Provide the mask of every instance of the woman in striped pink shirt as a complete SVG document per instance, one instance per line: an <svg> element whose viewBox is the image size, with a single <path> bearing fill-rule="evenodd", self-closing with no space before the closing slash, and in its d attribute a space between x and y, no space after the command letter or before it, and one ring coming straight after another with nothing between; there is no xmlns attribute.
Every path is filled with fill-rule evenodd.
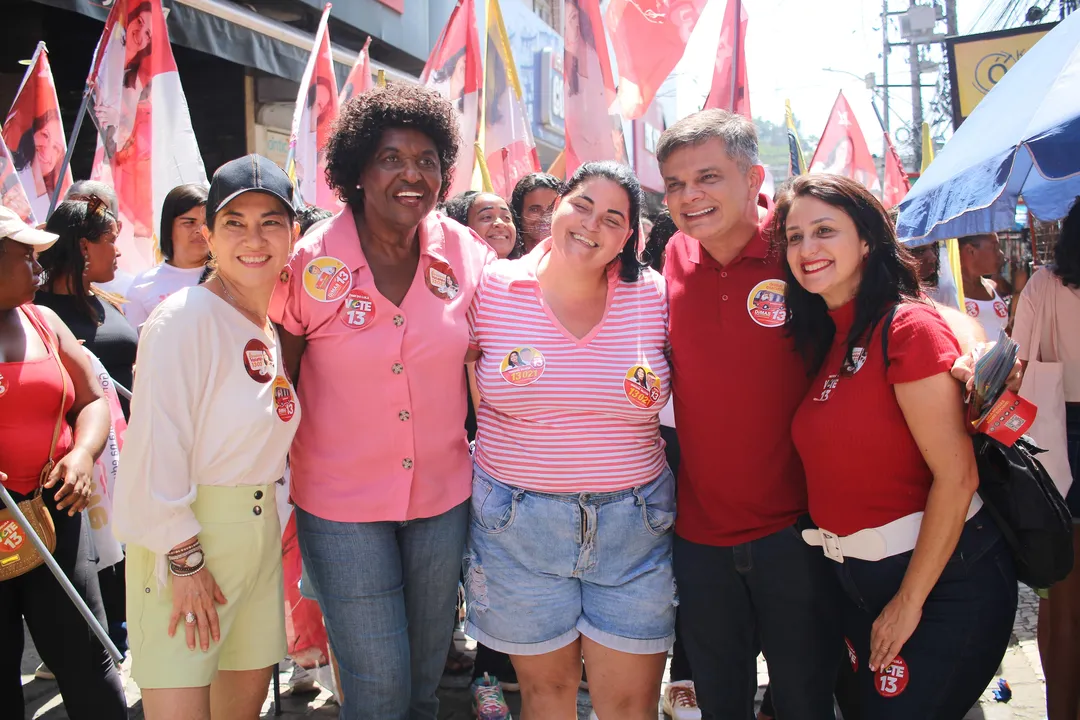
<svg viewBox="0 0 1080 720"><path fill-rule="evenodd" d="M469 636L512 656L522 689L524 719L573 717L582 656L588 665L592 701L599 717L654 718L667 649L673 641L675 592L671 561L671 534L675 516L674 480L665 460L657 415L668 399L670 372L666 354L667 303L661 277L636 258L641 200L641 187L629 168L612 163L588 163L575 173L554 206L551 236L520 261L497 261L486 268L470 309L470 348L480 392L470 531L466 555Z"/></svg>

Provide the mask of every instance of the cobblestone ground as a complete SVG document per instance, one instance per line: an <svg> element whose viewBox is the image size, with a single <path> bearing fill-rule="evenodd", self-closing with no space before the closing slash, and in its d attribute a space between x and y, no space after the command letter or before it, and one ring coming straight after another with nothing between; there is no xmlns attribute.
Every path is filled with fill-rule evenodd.
<svg viewBox="0 0 1080 720"><path fill-rule="evenodd" d="M998 675L1007 679L1013 691L1012 700L1008 703L995 702L990 691L997 685L997 677L984 694L978 706L972 709L963 720L1043 720L1045 716L1044 679L1035 639L1038 599L1029 589L1021 586L1019 607L1015 623L1013 640L1004 658ZM27 634L27 647L22 666L24 690L28 705L26 719L63 720L67 718L55 682L34 679L33 673L40 661ZM287 690L288 671L282 671L281 681L284 694L280 717L286 720L302 718L338 718L338 709L327 690L291 697ZM472 717L466 677L445 676L439 693L442 700L441 720L464 720ZM123 665L131 720L143 720L143 715L139 690L128 676L130 660ZM588 720L591 709L587 692L578 692L578 715L581 720ZM759 698L768 678L764 661L759 657ZM268 697L263 709L263 717L275 717L272 692L268 690ZM520 710L520 698L512 693L506 696L514 714ZM474 646L459 635L458 642L468 651ZM658 719L664 717L658 708Z"/></svg>

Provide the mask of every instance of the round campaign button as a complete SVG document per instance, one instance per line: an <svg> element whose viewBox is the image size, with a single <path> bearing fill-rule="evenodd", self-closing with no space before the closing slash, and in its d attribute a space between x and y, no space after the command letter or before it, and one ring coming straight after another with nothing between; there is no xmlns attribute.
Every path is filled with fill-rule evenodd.
<svg viewBox="0 0 1080 720"><path fill-rule="evenodd" d="M891 665L878 671L875 680L875 690L884 697L896 697L906 689L910 679L909 669L904 660L898 654Z"/></svg>
<svg viewBox="0 0 1080 720"><path fill-rule="evenodd" d="M779 279L770 279L758 283L750 292L747 299L747 311L754 322L764 327L773 328L782 326L786 320L786 282Z"/></svg>
<svg viewBox="0 0 1080 720"><path fill-rule="evenodd" d="M993 304L993 308L996 315L1000 318L1006 318L1008 314L1008 311L1005 303L999 300L995 300Z"/></svg>
<svg viewBox="0 0 1080 720"><path fill-rule="evenodd" d="M344 297L351 287L352 281L351 272L344 262L333 257L326 256L314 259L308 263L304 270L302 282L306 293L318 302L331 302L336 301Z"/></svg>
<svg viewBox="0 0 1080 720"><path fill-rule="evenodd" d="M274 379L273 386L273 394L276 412L279 418L284 422L288 422L294 417L296 410L296 403L294 394L292 388L285 377L279 375Z"/></svg>
<svg viewBox="0 0 1080 720"><path fill-rule="evenodd" d="M5 552L16 552L24 543L26 538L19 525L13 520L8 520L0 525L0 551Z"/></svg>
<svg viewBox="0 0 1080 720"><path fill-rule="evenodd" d="M524 386L534 383L543 375L546 365L545 358L539 350L529 347L521 347L510 351L504 358L500 365L500 372L505 381L516 386Z"/></svg>
<svg viewBox="0 0 1080 720"><path fill-rule="evenodd" d="M243 354L243 363L246 371L251 378L260 383L269 383L274 376L275 371L273 358L265 344L259 340L253 339L246 344Z"/></svg>
<svg viewBox="0 0 1080 720"><path fill-rule="evenodd" d="M449 301L454 299L460 291L460 286L452 269L446 262L438 261L430 264L427 268L424 275L425 281L431 292L441 299Z"/></svg>
<svg viewBox="0 0 1080 720"><path fill-rule="evenodd" d="M973 301L969 300L965 300L965 309L967 314L971 317L976 318L979 316L980 312L978 304Z"/></svg>
<svg viewBox="0 0 1080 720"><path fill-rule="evenodd" d="M623 387L625 395L632 405L639 408L646 409L651 407L657 403L661 395L661 380L645 365L635 365L628 370L623 381Z"/></svg>
<svg viewBox="0 0 1080 720"><path fill-rule="evenodd" d="M857 655L852 643L846 636L844 640L847 651L850 664L853 672L858 672L858 666Z"/></svg>
<svg viewBox="0 0 1080 720"><path fill-rule="evenodd" d="M0 397L2 397L7 393L8 389L8 385L7 381L1 373L0 375Z"/></svg>
<svg viewBox="0 0 1080 720"><path fill-rule="evenodd" d="M366 292L358 288L354 288L347 295L340 311L339 318L347 327L360 330L369 328L373 323L376 317L376 308L373 298Z"/></svg>

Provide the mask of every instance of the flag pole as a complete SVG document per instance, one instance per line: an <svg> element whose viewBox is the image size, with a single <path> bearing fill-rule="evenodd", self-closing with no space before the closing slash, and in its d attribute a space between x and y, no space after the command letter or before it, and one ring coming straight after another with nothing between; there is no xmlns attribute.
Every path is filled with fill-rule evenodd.
<svg viewBox="0 0 1080 720"><path fill-rule="evenodd" d="M739 68L741 25L741 0L730 0L734 5L734 33L730 103L730 108L731 112L735 113L736 102L738 90Z"/></svg>
<svg viewBox="0 0 1080 720"><path fill-rule="evenodd" d="M59 202L59 198L63 185L62 181L68 169L88 106L92 91L91 85L87 82L80 107L77 113L71 136L68 142L67 150L63 159L58 176L62 180L57 183L53 193L45 220L49 218Z"/></svg>

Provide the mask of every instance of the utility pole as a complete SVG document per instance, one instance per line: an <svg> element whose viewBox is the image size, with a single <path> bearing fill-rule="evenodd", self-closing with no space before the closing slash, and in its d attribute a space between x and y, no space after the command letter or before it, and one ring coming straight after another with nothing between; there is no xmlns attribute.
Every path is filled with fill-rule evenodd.
<svg viewBox="0 0 1080 720"><path fill-rule="evenodd" d="M945 10L945 17L947 28L947 35L951 37L959 35L957 13L957 0L944 0Z"/></svg>
<svg viewBox="0 0 1080 720"><path fill-rule="evenodd" d="M883 0L883 9L881 18L883 41L883 50L882 54L883 68L882 92L883 104L883 126L887 136L890 132L889 78L888 68L889 64L889 56L891 47L889 38L888 25L889 15L888 0Z"/></svg>
<svg viewBox="0 0 1080 720"><path fill-rule="evenodd" d="M909 52L909 58L911 73L911 86L913 111L912 120L912 146L914 151L915 165L920 168L922 164L922 152L921 141L916 141L915 137L921 137L921 131L924 120L923 119L921 76L918 41L912 37ZM916 0L910 0L909 8L915 8L917 4Z"/></svg>

